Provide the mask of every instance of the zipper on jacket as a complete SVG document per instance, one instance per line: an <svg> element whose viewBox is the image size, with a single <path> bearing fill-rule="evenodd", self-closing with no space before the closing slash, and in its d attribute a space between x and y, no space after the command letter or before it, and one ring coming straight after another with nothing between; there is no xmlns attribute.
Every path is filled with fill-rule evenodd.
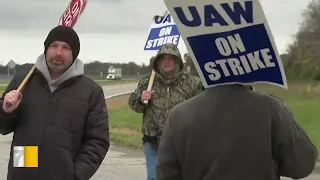
<svg viewBox="0 0 320 180"><path fill-rule="evenodd" d="M53 92L51 92L49 98L50 103L53 103Z"/></svg>

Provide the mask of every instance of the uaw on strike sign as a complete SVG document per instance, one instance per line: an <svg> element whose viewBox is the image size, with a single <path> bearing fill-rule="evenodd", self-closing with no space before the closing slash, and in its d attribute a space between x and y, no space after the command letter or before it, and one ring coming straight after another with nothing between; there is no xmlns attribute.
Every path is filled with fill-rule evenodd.
<svg viewBox="0 0 320 180"><path fill-rule="evenodd" d="M76 23L78 19L83 12L86 7L87 3L87 0L71 0L71 1L64 12L60 18L59 23L59 25L73 27Z"/></svg>
<svg viewBox="0 0 320 180"><path fill-rule="evenodd" d="M180 34L170 14L166 11L166 12L163 16L159 16L159 15L154 16L151 26L147 40L144 47L144 50L158 50L164 44L168 43L172 43L178 45L180 37Z"/></svg>
<svg viewBox="0 0 320 180"><path fill-rule="evenodd" d="M275 85L283 88L287 88L287 83L283 66L265 16L262 7L258 0L240 0L236 1L224 0L164 0L167 8L172 16L185 43L205 87L211 87L223 84L241 84L264 83Z"/></svg>

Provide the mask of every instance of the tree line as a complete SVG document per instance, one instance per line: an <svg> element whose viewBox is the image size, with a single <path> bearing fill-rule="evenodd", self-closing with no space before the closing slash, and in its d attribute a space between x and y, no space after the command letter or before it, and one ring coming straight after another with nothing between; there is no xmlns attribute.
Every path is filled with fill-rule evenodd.
<svg viewBox="0 0 320 180"><path fill-rule="evenodd" d="M142 75L150 73L152 70L152 64L153 62L151 57L149 61L147 64L145 62L141 65L136 64L138 63L132 62L124 63L120 63L104 62L96 61L88 63L85 63L84 67L84 71L86 75L96 76L100 76L102 72L103 75L107 75L109 66L113 66L115 68L121 68L122 70L122 74L127 75ZM29 63L28 63L20 65L21 64L16 64L15 71L14 69L9 69L9 72L12 76L14 73L14 71L17 73L22 72L27 72L34 65ZM0 65L0 74L8 74L8 66L6 66Z"/></svg>
<svg viewBox="0 0 320 180"><path fill-rule="evenodd" d="M84 71L86 75L100 76L100 74L107 75L108 69L111 65L115 68L121 68L122 70L122 74L129 75L146 74L151 72L151 68L149 64L145 65L146 64L139 65L134 62L124 63L109 63L111 62L106 63L98 61L95 61L90 63L86 63L84 66ZM26 63L28 64L21 64L23 65L18 64L16 65L15 70L13 69L9 69L9 72L11 75L14 74L14 71L17 73L22 72L27 72L34 65L32 64ZM0 74L8 74L8 66L6 66L0 65Z"/></svg>
<svg viewBox="0 0 320 180"><path fill-rule="evenodd" d="M287 76L301 79L320 80L320 0L312 0L302 14L302 20L299 27L298 31L294 34L292 43L288 45L286 53L282 55L282 60L284 64Z"/></svg>

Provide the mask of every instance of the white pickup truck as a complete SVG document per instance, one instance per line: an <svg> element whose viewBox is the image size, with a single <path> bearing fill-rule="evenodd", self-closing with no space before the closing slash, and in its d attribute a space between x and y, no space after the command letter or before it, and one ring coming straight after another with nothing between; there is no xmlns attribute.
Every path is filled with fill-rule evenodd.
<svg viewBox="0 0 320 180"><path fill-rule="evenodd" d="M110 66L108 70L108 74L106 78L106 79L111 80L121 80L122 76L122 69L120 68L113 68L113 66Z"/></svg>

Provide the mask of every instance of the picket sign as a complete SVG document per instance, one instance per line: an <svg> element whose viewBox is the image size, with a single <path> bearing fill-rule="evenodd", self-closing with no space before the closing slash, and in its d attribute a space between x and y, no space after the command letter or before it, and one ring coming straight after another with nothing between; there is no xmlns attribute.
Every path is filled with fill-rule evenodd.
<svg viewBox="0 0 320 180"><path fill-rule="evenodd" d="M157 50L161 48L163 44L168 43L172 43L178 45L180 38L180 34L170 14L166 11L163 16L156 15L153 18L151 26L149 30L149 34L145 43L144 50Z"/></svg>
<svg viewBox="0 0 320 180"><path fill-rule="evenodd" d="M66 9L60 18L59 23L59 25L74 27L74 26L86 7L87 3L88 0L71 0L71 1ZM30 78L31 76L34 72L36 68L35 69L35 64L30 71L28 73L19 86L17 90L20 92L21 92Z"/></svg>
<svg viewBox="0 0 320 180"><path fill-rule="evenodd" d="M64 12L60 18L59 23L59 25L65 26L74 27L74 26L85 9L86 8L87 2L89 0L71 0L71 1Z"/></svg>
<svg viewBox="0 0 320 180"><path fill-rule="evenodd" d="M235 1L225 0L196 0L163 0L174 21L184 41L205 88L213 87L226 84L240 84L247 85L259 83L270 84L286 89L288 88L284 68L275 44L273 36L259 0L239 0Z"/></svg>

